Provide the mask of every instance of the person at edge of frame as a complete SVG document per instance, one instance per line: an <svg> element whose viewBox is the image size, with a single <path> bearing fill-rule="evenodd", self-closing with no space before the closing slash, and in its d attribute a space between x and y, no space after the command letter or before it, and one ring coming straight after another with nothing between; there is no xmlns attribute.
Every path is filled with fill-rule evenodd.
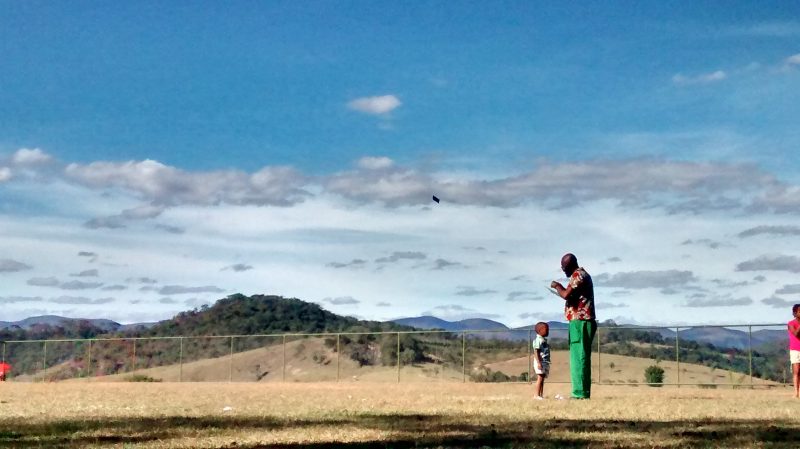
<svg viewBox="0 0 800 449"><path fill-rule="evenodd" d="M792 311L793 319L788 322L789 344L789 353L793 382L795 398L800 398L800 304L793 304Z"/></svg>
<svg viewBox="0 0 800 449"><path fill-rule="evenodd" d="M589 399L591 395L591 354L592 342L597 330L597 324L594 301L593 283L591 277L584 268L579 266L576 256L571 253L566 253L561 260L561 269L569 279L566 287L555 281L551 281L551 286L565 302L565 317L569 324L570 371L572 387L572 399Z"/></svg>

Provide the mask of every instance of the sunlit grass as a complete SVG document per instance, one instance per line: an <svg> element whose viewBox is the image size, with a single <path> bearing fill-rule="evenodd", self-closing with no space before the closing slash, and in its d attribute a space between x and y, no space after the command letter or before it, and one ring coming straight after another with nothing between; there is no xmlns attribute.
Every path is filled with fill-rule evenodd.
<svg viewBox="0 0 800 449"><path fill-rule="evenodd" d="M643 447L759 447L792 448L800 446L800 401L794 401L788 389L764 390L625 387L597 386L591 401L532 401L532 386L524 384L458 384L331 383L309 384L206 383L198 384L156 383L48 383L38 384L0 383L0 447L125 448L392 447L602 447L638 448ZM546 386L547 395L568 393L566 384Z"/></svg>

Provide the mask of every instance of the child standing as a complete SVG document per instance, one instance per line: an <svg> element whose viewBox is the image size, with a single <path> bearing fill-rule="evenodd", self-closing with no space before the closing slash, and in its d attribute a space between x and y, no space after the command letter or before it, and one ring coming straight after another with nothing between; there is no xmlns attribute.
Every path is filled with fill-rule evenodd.
<svg viewBox="0 0 800 449"><path fill-rule="evenodd" d="M549 375L550 363L550 349L547 340L549 333L549 325L544 322L538 322L535 326L536 337L531 345L534 352L534 356L533 361L534 371L537 375L536 390L535 400L543 400L544 379Z"/></svg>
<svg viewBox="0 0 800 449"><path fill-rule="evenodd" d="M790 362L792 367L794 390L795 388L795 397L800 399L800 304L795 304L792 309L792 312L794 319L788 322L789 344L789 350Z"/></svg>

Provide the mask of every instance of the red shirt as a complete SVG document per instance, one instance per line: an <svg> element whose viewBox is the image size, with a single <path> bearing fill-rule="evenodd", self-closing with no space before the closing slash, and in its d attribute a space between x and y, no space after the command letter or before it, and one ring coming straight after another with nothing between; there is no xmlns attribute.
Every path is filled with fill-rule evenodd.
<svg viewBox="0 0 800 449"><path fill-rule="evenodd" d="M800 340L792 333L794 332L789 331L789 349L792 350L800 351ZM788 328L796 331L797 328L800 327L800 323L795 319L788 322Z"/></svg>
<svg viewBox="0 0 800 449"><path fill-rule="evenodd" d="M572 291L565 303L565 316L568 321L577 320L596 320L594 303L593 284L590 275L582 268L577 268L568 281L568 285L572 287Z"/></svg>

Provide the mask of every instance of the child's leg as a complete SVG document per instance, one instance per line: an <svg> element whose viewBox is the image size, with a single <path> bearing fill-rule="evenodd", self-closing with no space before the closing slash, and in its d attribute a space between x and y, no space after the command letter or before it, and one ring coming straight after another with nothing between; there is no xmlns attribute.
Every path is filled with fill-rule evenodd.
<svg viewBox="0 0 800 449"><path fill-rule="evenodd" d="M536 390L536 395L540 397L543 397L543 393L544 377L541 375L537 375Z"/></svg>
<svg viewBox="0 0 800 449"><path fill-rule="evenodd" d="M800 397L800 363L794 363L792 365L793 377L793 381L795 392L795 397Z"/></svg>

